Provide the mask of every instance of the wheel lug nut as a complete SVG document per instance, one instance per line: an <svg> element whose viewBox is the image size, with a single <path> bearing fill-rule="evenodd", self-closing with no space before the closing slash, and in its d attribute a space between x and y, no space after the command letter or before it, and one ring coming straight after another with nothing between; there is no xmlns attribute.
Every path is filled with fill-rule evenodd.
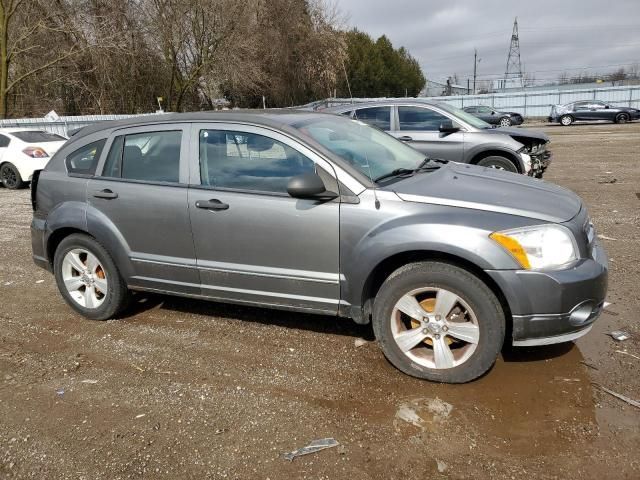
<svg viewBox="0 0 640 480"><path fill-rule="evenodd" d="M448 332L448 327L447 326L443 326L442 330L446 332L447 330Z"/></svg>
<svg viewBox="0 0 640 480"><path fill-rule="evenodd" d="M428 318L424 318L424 323L429 323L429 318L427 317Z"/></svg>
<svg viewBox="0 0 640 480"><path fill-rule="evenodd" d="M425 328L425 329L422 330L422 333L426 335L430 334L429 333L429 330Z"/></svg>
<svg viewBox="0 0 640 480"><path fill-rule="evenodd" d="M440 315L436 315L435 319L438 321L442 320L441 319L441 316Z"/></svg>
<svg viewBox="0 0 640 480"><path fill-rule="evenodd" d="M435 339L439 339L440 337L439 333L438 335L437 333L435 336Z"/></svg>

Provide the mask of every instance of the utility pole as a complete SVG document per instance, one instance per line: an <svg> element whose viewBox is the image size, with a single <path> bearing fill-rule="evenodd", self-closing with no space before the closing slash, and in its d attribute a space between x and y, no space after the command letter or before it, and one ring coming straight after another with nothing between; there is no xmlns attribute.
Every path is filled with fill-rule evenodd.
<svg viewBox="0 0 640 480"><path fill-rule="evenodd" d="M474 64L473 83L473 93L475 96L476 92L476 87L477 67L477 49L474 49Z"/></svg>
<svg viewBox="0 0 640 480"><path fill-rule="evenodd" d="M513 29L506 67L504 85L503 89L507 87L508 81L510 79L519 80L520 86L524 88L524 83L521 62L519 40L517 16L514 21Z"/></svg>

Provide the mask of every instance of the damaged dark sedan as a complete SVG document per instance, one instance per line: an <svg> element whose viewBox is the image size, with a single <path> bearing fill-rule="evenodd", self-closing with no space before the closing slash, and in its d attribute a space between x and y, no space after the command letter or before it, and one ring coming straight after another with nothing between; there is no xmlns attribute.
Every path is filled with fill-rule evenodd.
<svg viewBox="0 0 640 480"><path fill-rule="evenodd" d="M548 147L549 137L545 134L536 130L513 128L496 128L473 115L448 104L415 100L390 100L343 105L323 110L323 112L344 115L377 127L385 131L431 158L443 159L456 162L473 164L541 178L551 162L552 156Z"/></svg>

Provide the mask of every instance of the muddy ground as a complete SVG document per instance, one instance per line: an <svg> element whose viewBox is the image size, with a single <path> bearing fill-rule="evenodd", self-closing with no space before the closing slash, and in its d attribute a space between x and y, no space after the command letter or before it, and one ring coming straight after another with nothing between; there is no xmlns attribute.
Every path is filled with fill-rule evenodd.
<svg viewBox="0 0 640 480"><path fill-rule="evenodd" d="M280 479L457 478L582 478L640 478L640 410L602 391L599 385L640 401L640 290L640 123L544 128L551 136L555 160L546 178L578 192L585 200L611 260L609 307L590 334L573 344L505 352L488 375L468 385L450 386L419 381L399 373L386 361L372 338L371 328L332 318L270 311L152 295L140 295L124 319L106 322L85 321L71 311L58 294L52 276L32 264L29 231L31 214L28 190L0 192L0 477L45 479L196 478ZM341 446L287 462L281 455L323 437L335 437ZM604 333L617 329L629 330L633 337L619 344ZM356 348L355 344L360 337L370 341Z"/></svg>

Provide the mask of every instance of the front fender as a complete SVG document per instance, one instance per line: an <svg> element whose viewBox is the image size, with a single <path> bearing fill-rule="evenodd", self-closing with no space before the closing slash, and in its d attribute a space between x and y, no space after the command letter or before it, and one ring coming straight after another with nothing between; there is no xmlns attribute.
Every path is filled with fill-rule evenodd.
<svg viewBox="0 0 640 480"><path fill-rule="evenodd" d="M432 254L458 258L483 270L506 270L520 268L514 258L489 238L490 233L500 229L500 224L496 222L495 229L489 230L480 226L472 220L473 215L479 216L479 212L470 211L466 213L458 209L458 216L469 217L468 222L463 218L451 225L451 211L443 211L418 223L415 216L401 217L377 226L362 236L348 254L343 256L342 265L345 281L343 288L343 299L352 305L361 305L363 293L371 276L378 266L388 259L399 254L412 253ZM486 225L492 227L491 222Z"/></svg>
<svg viewBox="0 0 640 480"><path fill-rule="evenodd" d="M500 144L483 144L475 147L471 147L468 151L465 152L467 157L467 163L475 163L475 160L487 153L494 154L498 153L516 162L521 172L525 172L526 170L524 163L521 156L516 152L524 147L521 143L513 141L517 147L514 149L508 148Z"/></svg>

